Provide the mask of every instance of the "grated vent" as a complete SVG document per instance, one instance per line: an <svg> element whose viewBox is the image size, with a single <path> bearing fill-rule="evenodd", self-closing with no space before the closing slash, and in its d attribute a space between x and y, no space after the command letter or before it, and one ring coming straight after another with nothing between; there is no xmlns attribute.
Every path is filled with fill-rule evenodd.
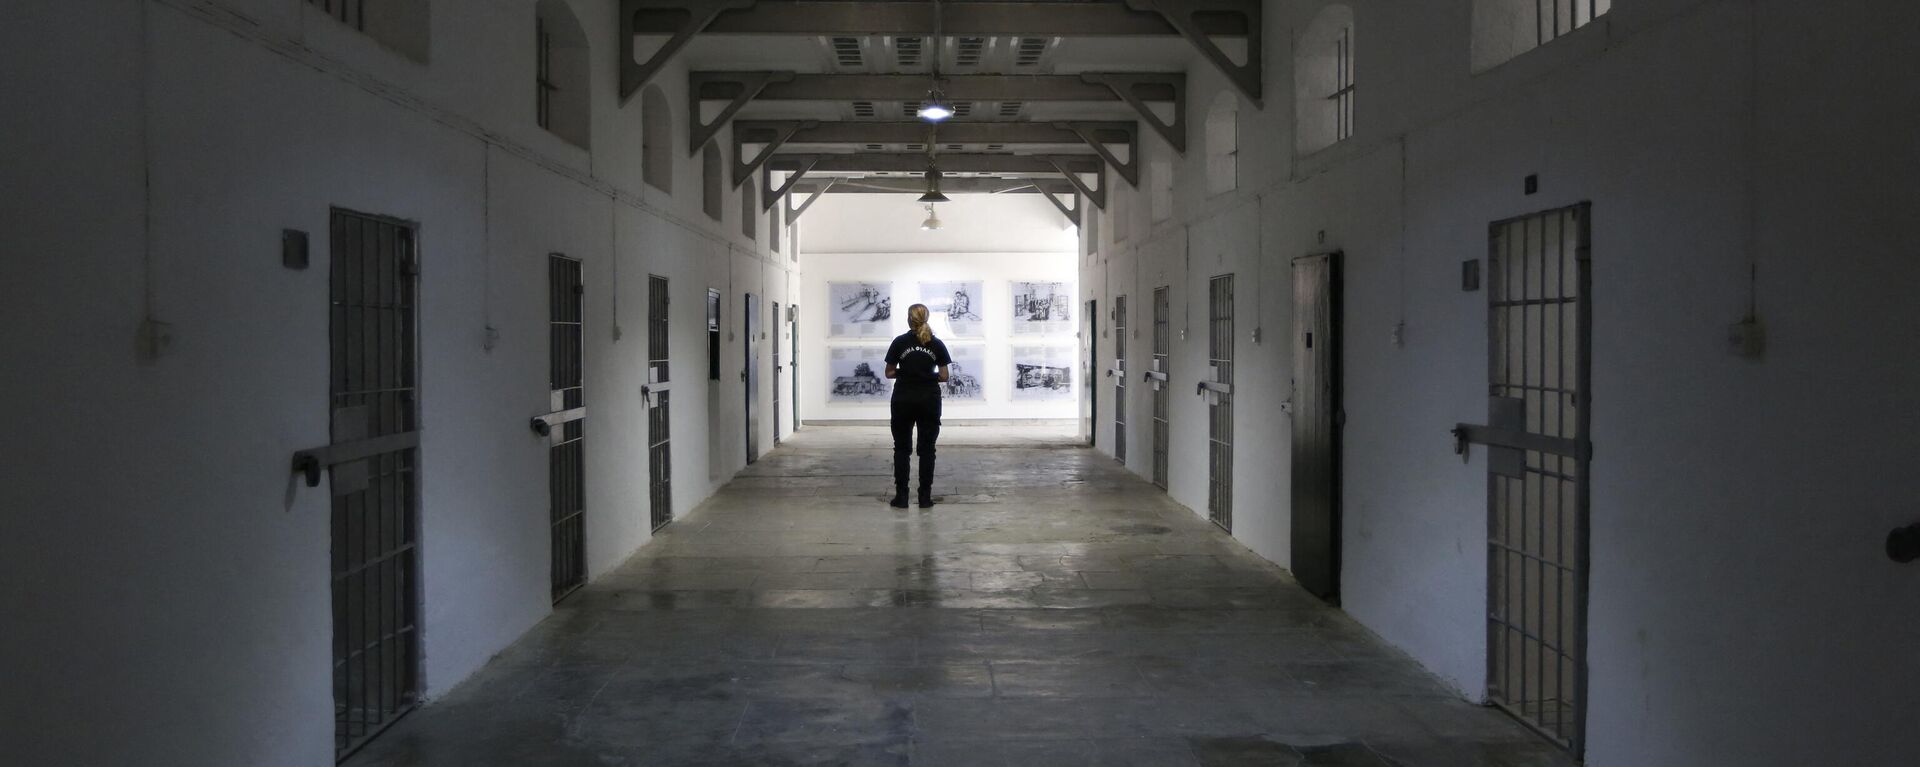
<svg viewBox="0 0 1920 767"><path fill-rule="evenodd" d="M852 104L853 112L856 117L867 118L872 118L877 116L877 112L874 103L869 101L857 101Z"/></svg>
<svg viewBox="0 0 1920 767"><path fill-rule="evenodd" d="M1038 66L1048 47L1049 43L1049 38L1020 38L1017 44L1015 54L1015 66L1028 67Z"/></svg>
<svg viewBox="0 0 1920 767"><path fill-rule="evenodd" d="M895 39L895 56L897 65L902 68L916 68L922 65L924 60L924 39L917 37L901 37Z"/></svg>
<svg viewBox="0 0 1920 767"><path fill-rule="evenodd" d="M983 37L961 37L956 40L955 65L964 68L979 67L986 48L987 39Z"/></svg>
<svg viewBox="0 0 1920 767"><path fill-rule="evenodd" d="M843 67L859 68L865 65L862 49L862 39L855 37L833 37L830 42L834 57L837 65Z"/></svg>

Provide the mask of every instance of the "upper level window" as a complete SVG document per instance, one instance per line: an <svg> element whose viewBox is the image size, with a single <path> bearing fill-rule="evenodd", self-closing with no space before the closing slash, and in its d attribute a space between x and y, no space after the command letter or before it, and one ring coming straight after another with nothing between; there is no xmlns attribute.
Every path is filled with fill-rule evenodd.
<svg viewBox="0 0 1920 767"><path fill-rule="evenodd" d="M428 0L307 0L307 4L340 22L359 30L380 43L416 61L424 63L429 59L430 17Z"/></svg>
<svg viewBox="0 0 1920 767"><path fill-rule="evenodd" d="M540 0L536 9L536 119L541 127L583 149L590 147L590 76L588 43L582 28L565 0Z"/></svg>
<svg viewBox="0 0 1920 767"><path fill-rule="evenodd" d="M1474 72L1485 71L1590 23L1611 10L1612 0L1474 0L1473 9L1472 65Z"/></svg>
<svg viewBox="0 0 1920 767"><path fill-rule="evenodd" d="M1296 146L1301 155L1316 152L1354 136L1356 83L1355 26L1352 10L1346 5L1325 6L1308 26L1296 46Z"/></svg>
<svg viewBox="0 0 1920 767"><path fill-rule="evenodd" d="M1222 91L1216 97L1206 119L1205 127L1207 170L1209 194L1216 195L1237 189L1237 159L1238 97L1232 92Z"/></svg>
<svg viewBox="0 0 1920 767"><path fill-rule="evenodd" d="M645 183L669 194L673 193L674 171L673 134L673 117L666 95L657 85L649 85L642 92L641 100L642 120L642 175Z"/></svg>

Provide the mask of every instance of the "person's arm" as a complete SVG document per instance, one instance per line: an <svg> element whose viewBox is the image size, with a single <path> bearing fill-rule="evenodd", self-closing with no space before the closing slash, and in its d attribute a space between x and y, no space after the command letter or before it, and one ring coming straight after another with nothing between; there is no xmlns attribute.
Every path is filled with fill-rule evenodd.
<svg viewBox="0 0 1920 767"><path fill-rule="evenodd" d="M949 369L947 365L940 365L938 368L938 381L941 383L945 383L949 382Z"/></svg>
<svg viewBox="0 0 1920 767"><path fill-rule="evenodd" d="M890 363L888 363L885 368L884 375L886 379L897 379L898 373L897 365Z"/></svg>
<svg viewBox="0 0 1920 767"><path fill-rule="evenodd" d="M948 383L950 378L949 368L952 362L950 354L946 346L943 342L935 340L935 348L937 371L937 380L941 383Z"/></svg>

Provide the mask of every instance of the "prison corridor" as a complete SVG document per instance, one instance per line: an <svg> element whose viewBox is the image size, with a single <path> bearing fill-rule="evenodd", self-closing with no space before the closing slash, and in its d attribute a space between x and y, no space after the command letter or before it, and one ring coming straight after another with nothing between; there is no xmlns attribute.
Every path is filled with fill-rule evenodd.
<svg viewBox="0 0 1920 767"><path fill-rule="evenodd" d="M671 524L638 554L563 601L549 617L460 686L401 720L346 763L355 767L535 765L1382 765L1486 767L1566 765L1564 753L1497 710L1474 705L1192 511L1060 428L949 426L943 435L934 509L887 507L891 462L885 427L809 427L741 474L692 514Z"/></svg>

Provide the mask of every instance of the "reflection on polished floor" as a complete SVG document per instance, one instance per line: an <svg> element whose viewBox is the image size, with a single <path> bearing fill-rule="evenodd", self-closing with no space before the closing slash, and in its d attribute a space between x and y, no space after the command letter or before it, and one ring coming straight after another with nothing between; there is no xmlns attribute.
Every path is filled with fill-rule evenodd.
<svg viewBox="0 0 1920 767"><path fill-rule="evenodd" d="M1569 764L1560 754L1499 712L1466 703L1350 620L1291 585L1288 577L1149 485L1054 427L950 427L943 436L936 508L891 509L885 429L815 426L753 466L693 514L674 523L630 561L564 602L556 613L451 694L411 715L349 762L354 767L515 765L1394 765L1484 767Z"/></svg>

